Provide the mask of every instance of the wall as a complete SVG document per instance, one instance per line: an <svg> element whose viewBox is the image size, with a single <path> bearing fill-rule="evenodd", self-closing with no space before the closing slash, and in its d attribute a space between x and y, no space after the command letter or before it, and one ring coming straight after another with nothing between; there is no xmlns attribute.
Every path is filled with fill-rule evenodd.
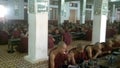
<svg viewBox="0 0 120 68"><path fill-rule="evenodd" d="M64 17L64 20L69 20L69 18L71 14L70 14L70 10L75 10L75 13L76 13L76 20L80 20L80 2L79 1L71 1L66 3L67 5L66 11L67 13L66 13L66 16ZM58 10L58 6L57 5L52 5L50 4L50 6L49 6L49 20L56 20L59 19L57 18L58 15L57 15L58 11L55 11ZM87 4L92 6L92 8L89 9L89 8L86 8L86 12L87 10L91 12L90 14L91 14L91 16L89 16L89 14L88 15L86 14L86 17L91 17L90 20L93 20L93 13L95 13L93 12L94 6L93 6L93 3L90 1L90 2L87 2ZM78 4L78 7L71 7L69 6L70 3L77 3ZM57 9L55 10L55 9ZM55 15L56 15L56 16Z"/></svg>
<svg viewBox="0 0 120 68"><path fill-rule="evenodd" d="M120 22L120 8L117 8L116 11L116 21L119 22ZM118 11L118 9L119 9L119 10Z"/></svg>
<svg viewBox="0 0 120 68"><path fill-rule="evenodd" d="M56 5L50 5L49 8L49 12L48 17L49 15L49 20L58 20L58 16L57 18L58 14L58 6ZM66 20L70 19L69 18L69 2L66 2L66 8L67 6L66 10L66 14L64 18Z"/></svg>
<svg viewBox="0 0 120 68"><path fill-rule="evenodd" d="M14 20L12 19L17 20L24 20L24 0L0 0L0 4L2 4L6 6L7 8L7 10L6 19L10 20Z"/></svg>

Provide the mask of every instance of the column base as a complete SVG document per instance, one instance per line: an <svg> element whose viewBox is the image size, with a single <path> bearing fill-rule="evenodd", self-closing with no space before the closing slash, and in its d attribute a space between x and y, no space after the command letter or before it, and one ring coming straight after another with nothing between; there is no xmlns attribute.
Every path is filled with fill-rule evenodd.
<svg viewBox="0 0 120 68"><path fill-rule="evenodd" d="M48 61L48 57L46 58L37 59L33 59L28 56L25 56L24 59L29 62L33 64L40 62Z"/></svg>

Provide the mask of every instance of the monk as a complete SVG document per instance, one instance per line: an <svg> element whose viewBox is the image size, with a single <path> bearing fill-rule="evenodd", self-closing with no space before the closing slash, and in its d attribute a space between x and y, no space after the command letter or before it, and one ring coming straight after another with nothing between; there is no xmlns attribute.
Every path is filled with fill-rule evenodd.
<svg viewBox="0 0 120 68"><path fill-rule="evenodd" d="M48 29L48 48L49 50L55 47L54 46L55 44L54 45L55 39L53 37L52 33L51 35L52 31L51 29Z"/></svg>
<svg viewBox="0 0 120 68"><path fill-rule="evenodd" d="M62 36L63 41L67 44L68 47L72 42L72 36L69 31L71 29L66 28Z"/></svg>
<svg viewBox="0 0 120 68"><path fill-rule="evenodd" d="M102 46L98 41L96 44L92 45L87 45L85 48L85 49L87 53L88 58L91 59L96 59L102 52L101 48L102 50Z"/></svg>
<svg viewBox="0 0 120 68"><path fill-rule="evenodd" d="M68 60L69 64L75 65L76 64L80 64L85 60L87 60L87 56L84 48L85 48L85 45L82 45L78 44L77 47L73 48L70 50L68 56L69 54Z"/></svg>
<svg viewBox="0 0 120 68"><path fill-rule="evenodd" d="M61 34L59 29L57 27L54 32L52 34L55 40L54 44L55 43L56 46L62 39L62 34Z"/></svg>
<svg viewBox="0 0 120 68"><path fill-rule="evenodd" d="M100 43L102 44L102 52L101 56L106 56L104 55L110 54L113 48L113 44L114 44L112 40L110 39L109 39L105 42Z"/></svg>
<svg viewBox="0 0 120 68"><path fill-rule="evenodd" d="M49 34L48 37L48 49L49 49L53 48L55 44L54 43L55 39L52 37L53 36Z"/></svg>
<svg viewBox="0 0 120 68"><path fill-rule="evenodd" d="M61 68L64 64L65 66L65 63L67 59L67 55L66 51L67 49L67 45L62 41L58 43L58 47L52 49L49 55L49 68Z"/></svg>
<svg viewBox="0 0 120 68"><path fill-rule="evenodd" d="M19 28L15 28L13 32L12 33L12 38L20 38L21 32L17 29Z"/></svg>
<svg viewBox="0 0 120 68"><path fill-rule="evenodd" d="M116 49L120 48L120 36L118 35L119 36L115 36L113 40L113 48Z"/></svg>

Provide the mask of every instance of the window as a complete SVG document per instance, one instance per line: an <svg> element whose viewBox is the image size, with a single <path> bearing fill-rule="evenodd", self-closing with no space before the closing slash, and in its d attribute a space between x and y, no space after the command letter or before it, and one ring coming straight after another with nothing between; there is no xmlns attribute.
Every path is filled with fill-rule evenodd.
<svg viewBox="0 0 120 68"><path fill-rule="evenodd" d="M58 18L58 9L56 8L51 8L50 11L50 19L53 20L57 20Z"/></svg>
<svg viewBox="0 0 120 68"><path fill-rule="evenodd" d="M119 9L116 10L119 11L120 11L120 7Z"/></svg>
<svg viewBox="0 0 120 68"><path fill-rule="evenodd" d="M78 4L76 3L70 3L69 6L72 7L78 7Z"/></svg>
<svg viewBox="0 0 120 68"><path fill-rule="evenodd" d="M91 9L92 7L92 5L86 5L86 9L87 8Z"/></svg>
<svg viewBox="0 0 120 68"><path fill-rule="evenodd" d="M50 1L50 4L53 5L58 5L58 1Z"/></svg>

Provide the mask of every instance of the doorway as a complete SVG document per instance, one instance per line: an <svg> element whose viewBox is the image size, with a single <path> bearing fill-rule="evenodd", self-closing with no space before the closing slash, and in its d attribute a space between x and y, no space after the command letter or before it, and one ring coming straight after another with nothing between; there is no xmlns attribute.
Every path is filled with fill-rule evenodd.
<svg viewBox="0 0 120 68"><path fill-rule="evenodd" d="M69 22L76 23L76 10L72 9L71 8L70 13Z"/></svg>

